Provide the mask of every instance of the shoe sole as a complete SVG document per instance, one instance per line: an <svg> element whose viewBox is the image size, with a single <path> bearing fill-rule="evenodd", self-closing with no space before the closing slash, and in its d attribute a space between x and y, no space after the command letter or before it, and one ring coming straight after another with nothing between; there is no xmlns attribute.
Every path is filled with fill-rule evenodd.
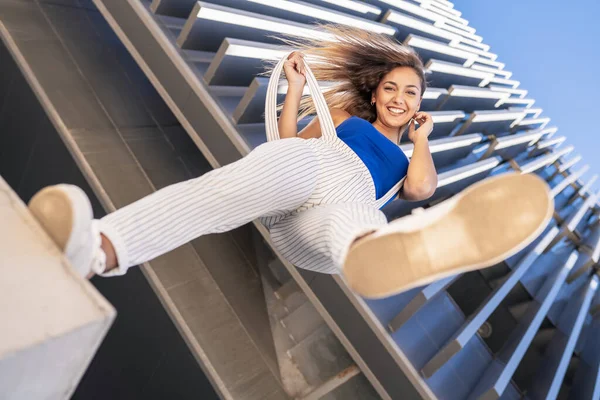
<svg viewBox="0 0 600 400"><path fill-rule="evenodd" d="M63 252L67 252L68 245L73 231L83 230L86 228L74 226L76 221L84 221L91 220L92 216L91 206L87 197L79 188L63 185L59 185L42 189L29 202L28 207L30 211L59 248ZM81 214L83 218L79 217Z"/></svg>
<svg viewBox="0 0 600 400"><path fill-rule="evenodd" d="M450 276L491 266L506 259L524 248L542 233L552 217L554 206L549 187L545 181L534 175L506 174L484 180L466 189L460 194L454 207L430 225L416 231L393 232L372 239L368 237L358 242L350 249L342 272L350 288L365 298L379 298L391 296L435 281Z"/></svg>

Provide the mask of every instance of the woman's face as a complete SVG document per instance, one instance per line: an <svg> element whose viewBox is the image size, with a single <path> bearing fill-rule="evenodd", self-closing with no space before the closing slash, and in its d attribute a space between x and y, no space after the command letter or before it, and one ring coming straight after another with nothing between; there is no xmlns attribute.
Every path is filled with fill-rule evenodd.
<svg viewBox="0 0 600 400"><path fill-rule="evenodd" d="M390 128L400 128L408 123L410 120L419 109L421 101L421 80L415 71L409 67L397 67L385 75L372 95L372 99L375 103L377 118L382 124Z"/></svg>

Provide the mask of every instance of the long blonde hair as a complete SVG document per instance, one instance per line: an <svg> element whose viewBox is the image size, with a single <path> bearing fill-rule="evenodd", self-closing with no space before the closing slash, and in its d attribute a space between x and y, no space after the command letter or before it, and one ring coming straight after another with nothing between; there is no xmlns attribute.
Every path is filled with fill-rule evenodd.
<svg viewBox="0 0 600 400"><path fill-rule="evenodd" d="M331 82L333 85L324 90L323 94L329 107L342 109L351 114L372 122L377 118L376 109L371 103L372 94L378 86L382 78L393 69L399 67L411 67L421 79L421 97L426 89L426 82L423 63L418 54L411 48L400 43L389 35L375 33L347 26L327 24L317 26L318 30L325 32L330 39L297 37L290 36L278 38L305 55L317 80ZM316 110L310 96L304 96L301 100L298 119L315 114ZM268 68L268 74L272 68Z"/></svg>

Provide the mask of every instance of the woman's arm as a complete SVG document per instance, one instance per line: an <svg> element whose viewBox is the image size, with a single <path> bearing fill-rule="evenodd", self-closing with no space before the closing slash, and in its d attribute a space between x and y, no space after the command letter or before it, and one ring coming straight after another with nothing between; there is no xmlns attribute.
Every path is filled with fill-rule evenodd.
<svg viewBox="0 0 600 400"><path fill-rule="evenodd" d="M430 115L424 112L420 112L415 115L415 119L420 123L419 129L415 131L413 120L409 126L409 138L414 144L414 149L408 169L407 176L404 182L402 190L399 197L409 201L414 201L425 200L433 195L437 187L437 174L429 148L428 137L433 128L433 122Z"/></svg>
<svg viewBox="0 0 600 400"><path fill-rule="evenodd" d="M303 55L297 52L293 52L288 57L284 64L284 69L288 85L288 89L278 123L279 133L281 139L297 137L297 120L300 102L304 86L306 82Z"/></svg>

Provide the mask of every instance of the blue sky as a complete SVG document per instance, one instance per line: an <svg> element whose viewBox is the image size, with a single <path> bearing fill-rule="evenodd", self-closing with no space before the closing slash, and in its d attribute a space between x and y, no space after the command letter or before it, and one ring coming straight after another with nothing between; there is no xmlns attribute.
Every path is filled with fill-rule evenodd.
<svg viewBox="0 0 600 400"><path fill-rule="evenodd" d="M581 154L584 158L575 166L574 171L588 163L592 168L583 176L584 180L596 173L600 174L600 124L593 121L600 116L598 105L600 97L600 25L596 20L600 15L600 0L580 0L572 2L553 0L453 0L455 7L491 48L492 52L498 54L498 60L506 64L505 69L514 73L512 78L521 82L520 87L529 91L528 97L536 100L534 106L544 109L542 116L551 118L549 126L557 126L559 130L555 136L564 136L568 139L561 147L570 144L576 146L572 155ZM600 187L597 180L594 189Z"/></svg>

